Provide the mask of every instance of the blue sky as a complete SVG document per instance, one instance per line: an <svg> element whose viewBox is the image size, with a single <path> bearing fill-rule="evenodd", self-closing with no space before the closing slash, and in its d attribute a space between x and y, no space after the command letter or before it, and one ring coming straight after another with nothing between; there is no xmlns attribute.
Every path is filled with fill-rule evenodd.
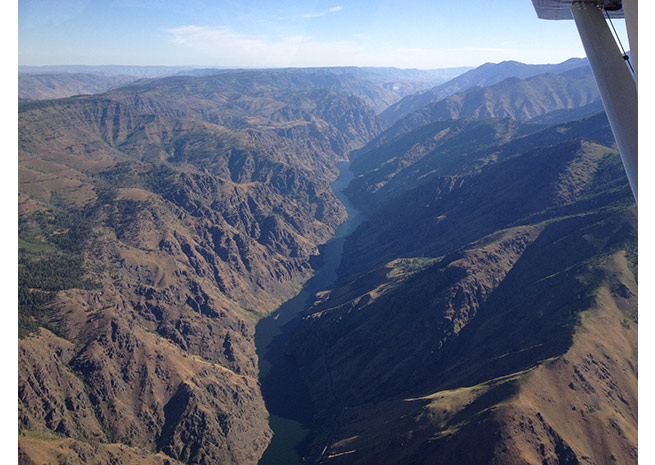
<svg viewBox="0 0 655 465"><path fill-rule="evenodd" d="M391 1L380 0L290 1L216 0L20 0L18 4L18 65L88 64L237 66L242 67L321 66L347 65L434 68L482 64L510 59L531 63L559 62L573 56L580 57L584 55L573 21L538 21L529 0ZM616 25L625 43L624 24L619 20Z"/></svg>

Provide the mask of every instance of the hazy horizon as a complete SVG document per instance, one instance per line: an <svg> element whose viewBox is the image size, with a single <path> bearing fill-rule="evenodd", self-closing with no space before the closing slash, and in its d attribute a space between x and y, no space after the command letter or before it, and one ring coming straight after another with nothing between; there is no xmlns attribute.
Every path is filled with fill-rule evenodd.
<svg viewBox="0 0 655 465"><path fill-rule="evenodd" d="M105 64L90 65L78 63L74 64L30 65L18 65L19 70L44 68L57 69L88 68L92 69L103 68L153 68L208 69L233 70L265 70L290 69L335 68L390 69L428 71L433 71L463 69L473 69L487 63L500 63L506 61L519 61L509 59L493 62L486 62L476 66L468 65L445 67L422 68L412 67L388 66L369 66L347 65L309 66L289 66L285 67L267 66L217 66L207 65L170 65L163 64L141 65L129 65L109 63ZM544 64L557 64L572 59L582 59L587 58L584 56L573 56L557 62L530 62L520 61L522 63L531 65Z"/></svg>

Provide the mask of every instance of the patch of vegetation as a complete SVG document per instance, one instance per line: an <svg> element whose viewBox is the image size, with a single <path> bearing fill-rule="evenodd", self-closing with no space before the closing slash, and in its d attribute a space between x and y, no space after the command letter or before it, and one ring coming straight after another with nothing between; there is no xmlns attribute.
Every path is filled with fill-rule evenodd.
<svg viewBox="0 0 655 465"><path fill-rule="evenodd" d="M134 162L122 162L109 169L96 174L96 178L99 180L101 185L107 189L138 187L156 193L162 193L166 191L173 182L177 172L167 164L163 163L150 165L145 165Z"/></svg>
<svg viewBox="0 0 655 465"><path fill-rule="evenodd" d="M57 292L68 289L94 289L98 287L97 283L85 277L86 273L82 253L91 234L93 217L96 211L94 207L73 208L66 205L63 199L53 196L52 203L58 205L48 212L39 212L19 219L18 301L18 334L22 339L42 326L63 337L61 329L47 322L46 313Z"/></svg>
<svg viewBox="0 0 655 465"><path fill-rule="evenodd" d="M97 174L96 177L107 182L109 185L116 186L126 187L133 182L134 182L132 174L132 163L128 162L121 162L123 163L118 163L111 168Z"/></svg>
<svg viewBox="0 0 655 465"><path fill-rule="evenodd" d="M85 271L83 265L83 258L77 255L63 254L38 254L20 253L19 258L19 288L34 289L44 292L55 292L71 288L86 289L97 289L97 283L83 278Z"/></svg>
<svg viewBox="0 0 655 465"><path fill-rule="evenodd" d="M108 216L107 223L115 232L118 239L124 239L128 236L131 225L137 222L137 217L144 208L145 203L146 202L126 199L122 199L114 202L111 206L111 211Z"/></svg>
<svg viewBox="0 0 655 465"><path fill-rule="evenodd" d="M143 187L155 193L163 193L170 187L177 172L169 166L165 164L158 164L152 166L147 172L143 173L140 177L143 184Z"/></svg>
<svg viewBox="0 0 655 465"><path fill-rule="evenodd" d="M21 429L20 432L21 436L33 439L44 441L52 441L61 439L65 437L65 436L50 430L43 431L37 430Z"/></svg>
<svg viewBox="0 0 655 465"><path fill-rule="evenodd" d="M207 161L221 153L227 152L240 144L236 136L230 133L211 132L207 130L197 130L197 131L186 133L176 139L173 145L173 162L190 162Z"/></svg>
<svg viewBox="0 0 655 465"><path fill-rule="evenodd" d="M85 212L78 210L58 212L46 226L49 230L48 241L61 250L71 253L80 253L90 234L91 228L90 222Z"/></svg>
<svg viewBox="0 0 655 465"><path fill-rule="evenodd" d="M36 253L40 252L49 253L55 252L56 248L50 244L39 240L30 240L29 238L19 237L18 240L18 245L19 249L23 249L30 252Z"/></svg>
<svg viewBox="0 0 655 465"><path fill-rule="evenodd" d="M35 253L24 250L19 250L18 277L18 329L19 337L24 337L35 331L40 327L44 327L63 338L64 334L61 329L48 323L45 318L47 309L58 291L75 288L88 290L97 288L98 284L91 280L83 278L86 272L83 266L82 256L63 253Z"/></svg>
<svg viewBox="0 0 655 465"><path fill-rule="evenodd" d="M424 270L442 259L443 257L436 258L420 256L422 257L415 257L398 259L391 263L392 269L388 275L390 278L403 276L408 277L419 272Z"/></svg>
<svg viewBox="0 0 655 465"><path fill-rule="evenodd" d="M42 317L44 309L53 299L55 293L49 292L43 292L36 290L31 290L23 286L19 285L18 294L19 309L18 316L18 335L20 339L34 332L40 327L47 326Z"/></svg>

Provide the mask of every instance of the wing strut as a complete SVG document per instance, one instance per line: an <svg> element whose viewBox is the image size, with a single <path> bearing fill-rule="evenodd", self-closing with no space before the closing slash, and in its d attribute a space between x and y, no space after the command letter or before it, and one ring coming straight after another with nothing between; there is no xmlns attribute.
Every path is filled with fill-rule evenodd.
<svg viewBox="0 0 655 465"><path fill-rule="evenodd" d="M629 183L636 202L638 198L638 100L637 91L638 69L638 0L531 0L539 18L553 20L574 19L586 53L598 86L603 104L616 142ZM634 66L634 79L626 65L603 15L603 11L610 18L625 18L630 48L631 60Z"/></svg>
<svg viewBox="0 0 655 465"><path fill-rule="evenodd" d="M608 26L601 10L596 4L582 1L572 3L571 10L585 50L600 91L602 101L608 117L634 197L636 202L638 195L638 103L636 83L627 67Z"/></svg>

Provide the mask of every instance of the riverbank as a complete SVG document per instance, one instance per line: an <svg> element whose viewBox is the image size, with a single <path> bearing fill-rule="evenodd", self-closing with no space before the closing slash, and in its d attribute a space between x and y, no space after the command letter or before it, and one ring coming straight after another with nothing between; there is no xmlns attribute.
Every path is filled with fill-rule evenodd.
<svg viewBox="0 0 655 465"><path fill-rule="evenodd" d="M255 341L259 365L259 375L263 396L270 415L270 426L274 433L273 438L258 465L303 464L302 451L304 443L308 438L310 430L312 410L310 397L294 362L284 354L284 344L302 314L311 303L316 292L326 289L335 281L341 260L345 238L354 231L361 221L360 213L349 201L343 192L353 178L349 162L339 165L340 175L331 185L334 193L347 209L348 218L338 229L332 239L321 248L321 266L306 284L298 295L281 306L267 318L261 320L256 326Z"/></svg>

